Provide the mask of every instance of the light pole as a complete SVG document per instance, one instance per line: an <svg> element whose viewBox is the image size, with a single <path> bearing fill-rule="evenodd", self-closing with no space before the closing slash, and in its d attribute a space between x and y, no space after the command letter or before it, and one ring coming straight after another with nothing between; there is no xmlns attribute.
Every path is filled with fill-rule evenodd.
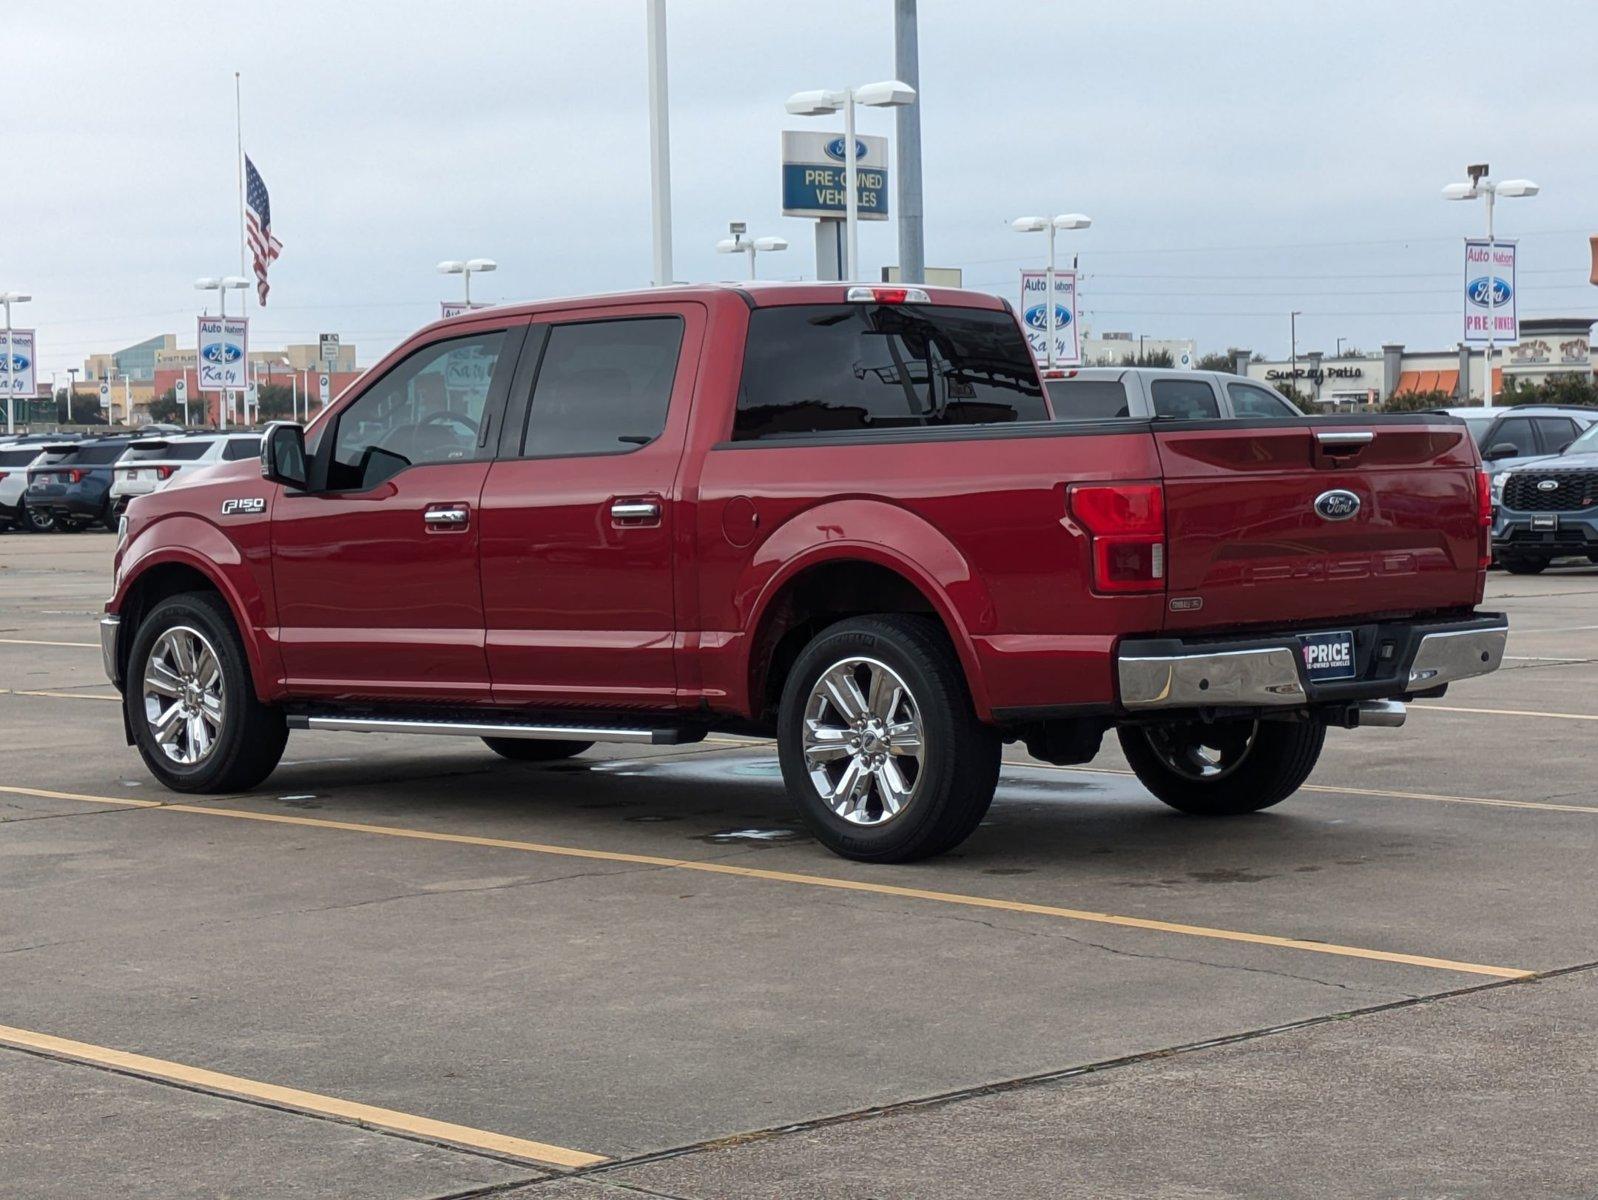
<svg viewBox="0 0 1598 1200"><path fill-rule="evenodd" d="M1452 183L1442 188L1443 199L1458 201L1484 198L1486 213L1487 257L1488 261L1486 295L1488 314L1488 334L1484 365L1484 407L1493 407L1494 396L1492 369L1496 335L1496 307L1497 279L1494 261L1496 246L1494 235L1494 205L1496 196L1515 198L1536 196L1540 190L1539 185L1527 179L1516 179L1496 182L1488 178L1489 164L1475 164L1466 168L1471 182Z"/></svg>
<svg viewBox="0 0 1598 1200"><path fill-rule="evenodd" d="M715 245L716 252L733 254L741 252L747 253L750 280L757 278L756 256L760 252L775 252L787 250L789 244L785 239L778 237L766 237L752 238L746 237L747 225L743 222L729 222L730 236L719 240Z"/></svg>
<svg viewBox="0 0 1598 1200"><path fill-rule="evenodd" d="M1056 233L1060 230L1079 230L1091 227L1091 218L1082 213L1068 213L1051 217L1022 217L1012 221L1012 229L1022 233L1047 232L1048 252L1045 280L1046 296L1045 321L1047 344L1045 363L1046 369L1055 368L1056 352L1055 338L1056 322L1055 270L1056 266Z"/></svg>
<svg viewBox="0 0 1598 1200"><path fill-rule="evenodd" d="M69 380L66 415L61 424L71 424L73 420L73 413L72 406L75 399L75 386L76 378L82 368L71 367L66 370Z"/></svg>
<svg viewBox="0 0 1598 1200"><path fill-rule="evenodd" d="M1336 358L1341 360L1342 354L1342 345L1345 340L1348 340L1344 337L1336 337Z"/></svg>
<svg viewBox="0 0 1598 1200"><path fill-rule="evenodd" d="M1296 363L1296 317L1303 314L1301 310L1292 310L1290 314L1290 380L1295 400L1299 394L1297 370Z"/></svg>
<svg viewBox="0 0 1598 1200"><path fill-rule="evenodd" d="M440 262L437 266L437 271L442 274L458 274L463 276L465 303L467 310L471 309L470 280L473 273L488 273L497 269L497 263L488 258L475 258L467 260L448 260Z"/></svg>
<svg viewBox="0 0 1598 1200"><path fill-rule="evenodd" d="M673 282L668 88L665 0L647 0L648 6L646 19L648 72L651 184L652 258L653 285L657 287L670 286Z"/></svg>
<svg viewBox="0 0 1598 1200"><path fill-rule="evenodd" d="M132 415L131 382L131 376L125 372L120 372L120 377L124 385L124 424L128 427L133 426ZM113 374L113 378L118 377Z"/></svg>
<svg viewBox="0 0 1598 1200"><path fill-rule="evenodd" d="M219 318L223 323L223 336L225 341L226 318L225 305L226 294L230 290L242 290L250 286L250 281L240 276L224 276L222 277L204 277L195 280L194 286L197 290L217 292L219 299ZM227 389L223 389L219 407L219 428L225 431L228 427L229 407L231 403L231 394ZM198 358L199 348L197 344L197 382L200 377L201 365Z"/></svg>
<svg viewBox="0 0 1598 1200"><path fill-rule="evenodd" d="M12 325L11 308L14 303L24 303L32 300L30 295L12 292L0 293L0 303L3 303L5 328L4 374L6 397L6 412L7 434L14 434L14 355L12 339Z"/></svg>
<svg viewBox="0 0 1598 1200"><path fill-rule="evenodd" d="M858 277L858 199L857 144L855 130L855 108L857 104L873 107L901 107L915 102L917 92L909 85L897 80L888 80L853 88L805 91L791 95L785 105L787 113L798 116L823 116L842 110L845 116L844 146L846 243L844 273L846 281L856 281Z"/></svg>

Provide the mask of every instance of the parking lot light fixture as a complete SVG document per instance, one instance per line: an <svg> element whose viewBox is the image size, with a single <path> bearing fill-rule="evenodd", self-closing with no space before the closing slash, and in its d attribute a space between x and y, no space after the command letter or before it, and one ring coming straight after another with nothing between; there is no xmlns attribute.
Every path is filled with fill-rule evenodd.
<svg viewBox="0 0 1598 1200"><path fill-rule="evenodd" d="M1469 182L1452 182L1442 189L1443 199L1453 201L1484 199L1486 214L1486 239L1488 246L1488 262L1486 296L1488 315L1488 335L1484 358L1483 407L1494 407L1492 369L1496 336L1496 276L1493 262L1495 245L1494 232L1494 206L1496 197L1523 198L1535 196L1540 192L1540 186L1529 179L1493 180L1489 177L1489 165L1484 163L1468 167Z"/></svg>
<svg viewBox="0 0 1598 1200"><path fill-rule="evenodd" d="M916 102L916 90L900 80L887 80L851 88L832 90L811 90L792 94L785 103L786 111L792 115L812 117L828 115L842 110L844 114L845 210L846 239L844 273L845 281L854 282L858 277L858 196L857 141L855 131L855 106L859 104L871 107L901 107Z"/></svg>
<svg viewBox="0 0 1598 1200"><path fill-rule="evenodd" d="M1055 334L1056 330L1055 311L1056 232L1062 230L1079 230L1089 228L1092 223L1091 217L1081 213L1067 213L1051 217L1029 216L1014 219L1011 223L1012 230L1022 233L1046 232L1048 236L1047 266L1045 277L1046 298L1045 303L1045 323L1047 343L1045 359L1045 369L1055 369L1056 361Z"/></svg>
<svg viewBox="0 0 1598 1200"><path fill-rule="evenodd" d="M778 237L766 237L750 238L746 236L747 226L742 222L731 222L731 236L717 240L715 247L718 253L747 253L750 280L757 278L756 258L758 253L785 251L789 244L785 239Z"/></svg>
<svg viewBox="0 0 1598 1200"><path fill-rule="evenodd" d="M475 273L487 273L497 270L497 264L494 260L486 258L474 258L467 260L446 260L438 263L437 271L442 274L458 274L463 276L465 304L469 310L471 305L470 288L470 278Z"/></svg>
<svg viewBox="0 0 1598 1200"><path fill-rule="evenodd" d="M5 337L4 364L4 383L6 395L6 433L15 434L13 373L14 355L12 344L11 306L31 301L31 295L14 292L2 292L0 296L0 302L4 307L4 333Z"/></svg>

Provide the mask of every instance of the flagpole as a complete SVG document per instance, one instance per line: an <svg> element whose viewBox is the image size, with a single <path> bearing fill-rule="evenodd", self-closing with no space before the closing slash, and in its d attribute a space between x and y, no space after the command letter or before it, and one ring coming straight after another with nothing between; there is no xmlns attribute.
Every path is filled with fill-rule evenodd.
<svg viewBox="0 0 1598 1200"><path fill-rule="evenodd" d="M242 147L242 117L240 72L235 71L236 162L239 223L240 253L240 276L245 278L247 259L247 241L246 234L244 153ZM247 392L242 401L244 409L244 421L248 423L248 404ZM241 298L241 306L248 310L248 301L246 295ZM248 364L246 360L245 368L247 376Z"/></svg>

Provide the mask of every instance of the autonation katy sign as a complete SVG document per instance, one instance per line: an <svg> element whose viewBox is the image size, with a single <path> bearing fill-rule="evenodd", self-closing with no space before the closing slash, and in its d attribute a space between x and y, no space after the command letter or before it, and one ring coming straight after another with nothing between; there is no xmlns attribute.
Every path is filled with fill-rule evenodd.
<svg viewBox="0 0 1598 1200"><path fill-rule="evenodd" d="M1490 244L1484 239L1466 239L1463 298L1464 339L1467 343L1509 345L1519 342L1518 315L1518 289L1516 279L1516 243L1503 241Z"/></svg>
<svg viewBox="0 0 1598 1200"><path fill-rule="evenodd" d="M247 385L247 318L222 318L200 317L198 321L197 368L200 391L243 390Z"/></svg>

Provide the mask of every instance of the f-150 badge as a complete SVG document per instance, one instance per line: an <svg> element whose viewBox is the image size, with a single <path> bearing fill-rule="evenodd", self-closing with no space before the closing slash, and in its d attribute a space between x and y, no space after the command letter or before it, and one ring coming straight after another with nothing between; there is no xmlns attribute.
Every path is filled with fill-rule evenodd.
<svg viewBox="0 0 1598 1200"><path fill-rule="evenodd" d="M264 512L265 506L265 498L234 498L223 501L221 508L222 515L243 514L258 514Z"/></svg>

